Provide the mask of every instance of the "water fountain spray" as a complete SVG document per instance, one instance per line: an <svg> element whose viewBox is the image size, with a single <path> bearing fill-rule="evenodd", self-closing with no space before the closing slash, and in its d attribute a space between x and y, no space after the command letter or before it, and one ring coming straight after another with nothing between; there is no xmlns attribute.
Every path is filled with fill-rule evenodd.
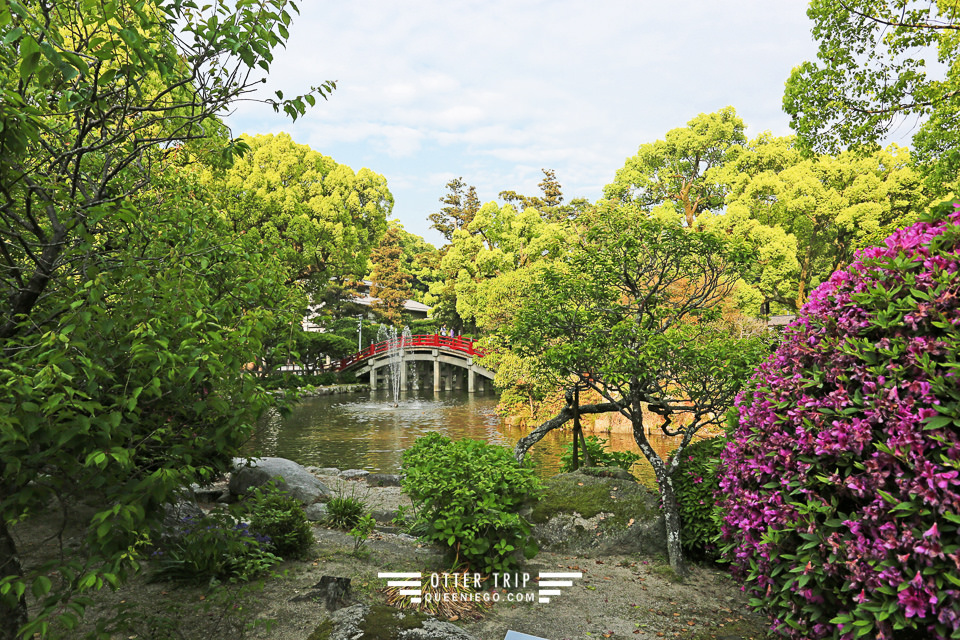
<svg viewBox="0 0 960 640"><path fill-rule="evenodd" d="M404 357L405 353L405 348L411 341L411 332L409 327L404 327L402 333L398 334L397 329L391 326L382 325L379 329L377 338L378 342L385 342L389 376L394 408L399 406L399 399L402 375L402 368L406 365Z"/></svg>

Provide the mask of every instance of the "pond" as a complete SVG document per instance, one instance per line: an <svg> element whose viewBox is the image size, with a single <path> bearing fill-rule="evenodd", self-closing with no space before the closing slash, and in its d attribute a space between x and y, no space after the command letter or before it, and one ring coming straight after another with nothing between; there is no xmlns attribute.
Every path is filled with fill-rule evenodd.
<svg viewBox="0 0 960 640"><path fill-rule="evenodd" d="M366 469L372 472L399 473L402 452L419 437L431 432L438 432L453 439L472 438L512 448L528 429L507 426L496 412L498 397L495 393L436 392L425 390L403 394L395 408L382 391L304 398L286 418L275 412L265 416L255 437L248 445L247 453L288 458L306 466ZM564 446L572 438L570 431L557 430L549 434L528 453L540 476L545 477L555 474L559 468L559 458ZM600 436L610 440L613 449L639 452L630 435ZM632 470L648 485L653 481L652 468L644 461ZM661 456L673 448L670 439L650 437Z"/></svg>

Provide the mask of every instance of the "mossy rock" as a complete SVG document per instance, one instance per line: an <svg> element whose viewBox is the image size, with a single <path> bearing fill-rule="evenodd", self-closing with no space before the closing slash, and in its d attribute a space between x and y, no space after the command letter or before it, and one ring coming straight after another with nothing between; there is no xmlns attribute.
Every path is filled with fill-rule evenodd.
<svg viewBox="0 0 960 640"><path fill-rule="evenodd" d="M584 467L578 470L581 473L595 477L611 478L616 479L636 482L636 478L627 470L616 467Z"/></svg>
<svg viewBox="0 0 960 640"><path fill-rule="evenodd" d="M607 522L608 526L623 527L632 519L639 521L658 515L657 495L634 481L632 477L628 479L606 475L594 474L598 471L607 472L612 470L601 468L589 468L570 473L556 475L545 482L542 498L533 507L531 519L535 523L543 523L558 514L577 514L588 519L602 513L614 514Z"/></svg>
<svg viewBox="0 0 960 640"><path fill-rule="evenodd" d="M530 518L534 525L534 533L542 547L553 550L583 553L618 553L635 552L653 554L665 552L665 529L659 508L657 494L629 479L592 475L592 469L554 476L545 482L542 498L533 507Z"/></svg>
<svg viewBox="0 0 960 640"><path fill-rule="evenodd" d="M308 637L307 640L329 640L334 628L333 622L329 619L325 619L320 623Z"/></svg>

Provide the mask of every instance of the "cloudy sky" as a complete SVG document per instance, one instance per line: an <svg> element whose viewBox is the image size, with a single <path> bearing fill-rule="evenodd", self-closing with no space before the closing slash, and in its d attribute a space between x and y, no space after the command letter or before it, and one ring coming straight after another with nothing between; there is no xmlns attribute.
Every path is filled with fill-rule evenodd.
<svg viewBox="0 0 960 640"><path fill-rule="evenodd" d="M781 103L783 85L793 66L816 55L803 0L738 0L612 1L446 0L325 2L302 0L291 30L288 49L279 52L262 97L281 87L289 97L325 80L336 80L339 86L328 102L322 101L294 124L263 104L244 103L226 120L236 134L289 132L295 140L356 169L367 167L385 176L396 201L393 215L408 229L439 245L442 241L425 216L437 210L448 179L460 176L477 187L482 202L494 200L502 189L535 195L542 168L555 169L566 196L596 200L629 155L700 113L733 105L748 124L748 137L767 129L779 135L791 133Z"/></svg>

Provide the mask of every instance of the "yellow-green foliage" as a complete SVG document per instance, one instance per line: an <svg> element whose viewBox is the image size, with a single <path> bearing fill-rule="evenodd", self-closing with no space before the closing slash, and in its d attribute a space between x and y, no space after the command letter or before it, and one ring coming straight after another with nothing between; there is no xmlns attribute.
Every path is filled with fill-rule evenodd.
<svg viewBox="0 0 960 640"><path fill-rule="evenodd" d="M386 230L386 218L392 209L393 200L384 177L365 168L357 172L303 145L295 143L287 133L243 137L251 149L223 174L209 173L208 180L217 187L221 209L237 230L277 246L297 277L317 272L363 276L366 272L369 253Z"/></svg>

